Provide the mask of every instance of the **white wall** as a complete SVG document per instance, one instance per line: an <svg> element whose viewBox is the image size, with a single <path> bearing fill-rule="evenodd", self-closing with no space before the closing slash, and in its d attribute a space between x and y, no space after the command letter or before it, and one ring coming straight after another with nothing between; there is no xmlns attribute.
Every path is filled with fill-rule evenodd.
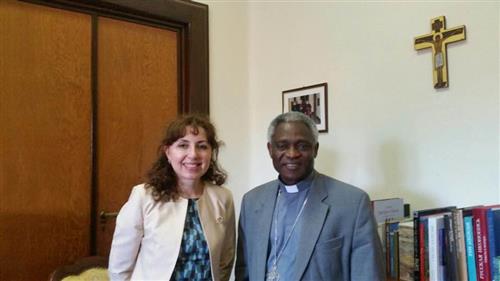
<svg viewBox="0 0 500 281"><path fill-rule="evenodd" d="M209 2L209 27L210 91L210 115L218 130L219 138L226 144L221 149L219 157L222 166L229 174L227 185L233 192L238 213L242 195L249 189L250 167L249 159L251 151L249 119L250 115L248 75L249 71L248 52L249 45L247 28L249 20L247 7L245 3L218 2Z"/></svg>
<svg viewBox="0 0 500 281"><path fill-rule="evenodd" d="M460 206L495 203L500 201L500 140L499 49L500 29L499 24L500 4L496 2L399 2L351 2L205 1L210 7L211 113L227 146L220 155L230 175L229 185L233 190L238 205L243 193L254 186L276 177L266 150L266 129L270 120L281 112L281 94L283 90L324 82L328 83L329 132L320 135L320 151L316 163L317 170L365 189L373 198L402 197L415 208L421 208L452 204ZM468 40L448 46L450 88L436 91L432 86L431 51L414 51L412 38L430 32L430 19L445 14L448 27L466 24Z"/></svg>

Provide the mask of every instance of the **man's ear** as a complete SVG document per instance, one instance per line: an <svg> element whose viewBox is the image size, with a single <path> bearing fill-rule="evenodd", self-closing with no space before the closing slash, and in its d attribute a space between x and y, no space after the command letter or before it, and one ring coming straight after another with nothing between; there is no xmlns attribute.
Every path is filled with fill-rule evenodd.
<svg viewBox="0 0 500 281"><path fill-rule="evenodd" d="M317 143L316 144L314 148L314 157L315 159L318 153L319 147L319 146L319 142Z"/></svg>
<svg viewBox="0 0 500 281"><path fill-rule="evenodd" d="M267 148L270 156L272 157L272 145L269 141L267 144Z"/></svg>

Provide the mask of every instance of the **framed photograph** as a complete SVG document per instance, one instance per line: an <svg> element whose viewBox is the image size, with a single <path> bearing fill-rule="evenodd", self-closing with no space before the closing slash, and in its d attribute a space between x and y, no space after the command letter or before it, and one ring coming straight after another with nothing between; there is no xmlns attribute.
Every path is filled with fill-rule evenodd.
<svg viewBox="0 0 500 281"><path fill-rule="evenodd" d="M310 117L316 124L319 132L328 132L327 96L327 83L323 83L310 86L283 91L282 102L282 109L283 113L294 111L298 111L303 113Z"/></svg>

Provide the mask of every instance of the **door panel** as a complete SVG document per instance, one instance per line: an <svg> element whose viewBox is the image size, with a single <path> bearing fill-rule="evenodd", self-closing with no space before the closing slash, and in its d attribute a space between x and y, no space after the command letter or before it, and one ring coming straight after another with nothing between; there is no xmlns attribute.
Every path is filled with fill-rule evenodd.
<svg viewBox="0 0 500 281"><path fill-rule="evenodd" d="M25 0L56 8L11 0L0 0L0 263L0 280L46 280L51 270L93 253L107 256L115 223L92 224L93 211L118 211L128 196L132 186L143 181L142 177L156 157L156 149L167 122L182 112L196 111L208 113L208 11L206 5L193 2L153 0L144 2L139 0L66 1L54 0ZM171 30L131 23L124 20L153 22L157 25L168 26ZM111 15L120 16L123 20L105 18ZM96 25L98 34L91 34ZM97 37L97 48L92 47Z"/></svg>
<svg viewBox="0 0 500 281"><path fill-rule="evenodd" d="M166 123L178 115L178 45L177 32L143 25L101 17L98 20L98 64L97 73L98 80L97 113L97 169L98 211L117 212L127 199L133 186L143 182L143 176L156 157L156 150L163 134ZM97 253L104 256L108 255L115 223L113 219L97 222Z"/></svg>
<svg viewBox="0 0 500 281"><path fill-rule="evenodd" d="M0 205L0 280L45 280L56 266L89 254L90 194L91 178L90 127L91 123L90 106L90 55L90 16L71 12L14 1L1 0L0 5Z"/></svg>

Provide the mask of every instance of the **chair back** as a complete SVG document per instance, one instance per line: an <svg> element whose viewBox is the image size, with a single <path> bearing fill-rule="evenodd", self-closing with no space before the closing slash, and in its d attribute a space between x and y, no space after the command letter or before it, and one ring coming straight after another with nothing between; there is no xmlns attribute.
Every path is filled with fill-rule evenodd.
<svg viewBox="0 0 500 281"><path fill-rule="evenodd" d="M90 269L102 268L107 269L108 265L108 258L100 256L91 256L78 259L74 264L61 266L52 272L50 276L49 281L61 281L66 277L79 275L84 272ZM102 275L102 272L99 273Z"/></svg>

